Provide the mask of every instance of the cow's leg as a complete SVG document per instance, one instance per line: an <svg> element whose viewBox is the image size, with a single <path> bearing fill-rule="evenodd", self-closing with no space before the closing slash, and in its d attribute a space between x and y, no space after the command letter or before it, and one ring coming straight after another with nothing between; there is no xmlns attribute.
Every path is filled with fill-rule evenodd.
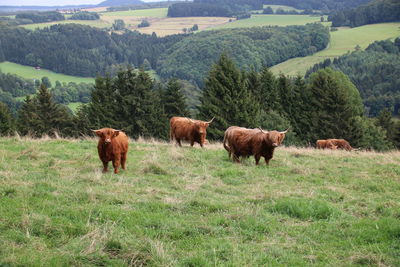
<svg viewBox="0 0 400 267"><path fill-rule="evenodd" d="M121 163L122 169L124 169L125 171L126 167L126 160L127 152L123 152L121 155Z"/></svg>
<svg viewBox="0 0 400 267"><path fill-rule="evenodd" d="M264 157L265 159L266 165L269 165L269 161L272 159L272 155L269 155Z"/></svg>
<svg viewBox="0 0 400 267"><path fill-rule="evenodd" d="M102 172L104 173L108 171L108 161L102 161L103 163L103 171Z"/></svg>
<svg viewBox="0 0 400 267"><path fill-rule="evenodd" d="M233 153L232 156L233 154L233 158L234 162L239 163L240 163L239 156L237 154Z"/></svg>
<svg viewBox="0 0 400 267"><path fill-rule="evenodd" d="M181 144L181 140L177 138L176 139L176 140L179 146L181 147L182 145Z"/></svg>
<svg viewBox="0 0 400 267"><path fill-rule="evenodd" d="M118 169L120 165L120 159L121 161L120 155L116 155L114 160L113 161L114 173L117 174L119 172Z"/></svg>
<svg viewBox="0 0 400 267"><path fill-rule="evenodd" d="M260 155L256 154L255 157L256 165L258 165L261 157Z"/></svg>
<svg viewBox="0 0 400 267"><path fill-rule="evenodd" d="M192 147L194 146L194 141L190 141L191 148Z"/></svg>

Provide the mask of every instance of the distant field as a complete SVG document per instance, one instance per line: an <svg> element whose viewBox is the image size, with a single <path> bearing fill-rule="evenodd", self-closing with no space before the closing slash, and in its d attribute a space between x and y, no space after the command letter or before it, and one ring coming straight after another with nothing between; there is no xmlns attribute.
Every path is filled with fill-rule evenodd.
<svg viewBox="0 0 400 267"><path fill-rule="evenodd" d="M149 27L139 28L136 26L141 22L139 21L129 29L141 31L139 32L150 34L154 32L159 36L164 36L174 34L183 33L183 28L191 28L194 24L198 24L199 30L212 29L221 25L223 25L229 22L230 18L224 17L183 17L181 18L164 18L160 19L154 18L149 18L150 25Z"/></svg>
<svg viewBox="0 0 400 267"><path fill-rule="evenodd" d="M105 20L66 20L62 21L57 21L42 23L31 24L21 25L19 26L27 29L34 30L38 28L41 29L47 27L49 27L56 24L67 24L74 23L79 24L88 25L92 27L103 28L108 28L112 26L112 23L109 22Z"/></svg>
<svg viewBox="0 0 400 267"><path fill-rule="evenodd" d="M83 103L79 102L71 102L73 103L69 103L67 106L75 113L78 109Z"/></svg>
<svg viewBox="0 0 400 267"><path fill-rule="evenodd" d="M248 19L237 20L229 23L214 27L212 29L240 28L248 27L261 26L265 26L269 25L276 26L302 25L309 23L320 22L320 16L298 15L252 15L252 17ZM324 24L329 25L331 22L324 22Z"/></svg>
<svg viewBox="0 0 400 267"><path fill-rule="evenodd" d="M44 76L47 76L53 84L57 81L64 82L69 82L82 83L80 82L89 83L94 83L94 78L88 78L73 76L66 75L53 72L45 69L37 70L30 66L26 66L6 61L0 63L0 68L2 72L7 73L12 73L28 79L40 79Z"/></svg>
<svg viewBox="0 0 400 267"><path fill-rule="evenodd" d="M354 51L356 46L359 45L361 49L365 49L370 44L377 40L391 39L400 36L400 23L384 23L380 24L367 25L354 28L341 28L337 31L331 33L331 40L328 48L313 55L305 57L291 59L272 67L271 70L276 74L283 73L287 75L298 75L296 74L304 75L307 70L315 64L320 62L328 58L332 58L340 56L350 51Z"/></svg>
<svg viewBox="0 0 400 267"><path fill-rule="evenodd" d="M123 11L107 12L103 12L99 14L102 16L125 16L144 17L152 17L163 18L167 17L168 8L154 8L152 9L147 9L133 10Z"/></svg>

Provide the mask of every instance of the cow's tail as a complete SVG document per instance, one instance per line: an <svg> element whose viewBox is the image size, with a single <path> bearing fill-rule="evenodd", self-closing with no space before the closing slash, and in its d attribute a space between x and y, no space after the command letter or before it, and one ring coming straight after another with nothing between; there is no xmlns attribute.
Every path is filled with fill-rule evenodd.
<svg viewBox="0 0 400 267"><path fill-rule="evenodd" d="M230 148L228 147L226 143L227 141L227 134L225 133L223 141L223 145L226 150L230 153Z"/></svg>
<svg viewBox="0 0 400 267"><path fill-rule="evenodd" d="M169 134L170 140L170 142L173 142L174 138L174 136L172 127L171 125Z"/></svg>

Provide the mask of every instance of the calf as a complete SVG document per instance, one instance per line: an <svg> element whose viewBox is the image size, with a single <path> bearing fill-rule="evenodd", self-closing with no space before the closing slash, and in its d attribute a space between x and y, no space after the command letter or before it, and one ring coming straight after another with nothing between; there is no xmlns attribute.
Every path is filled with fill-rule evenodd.
<svg viewBox="0 0 400 267"><path fill-rule="evenodd" d="M118 173L118 169L121 163L123 169L125 170L125 165L127 156L128 148L128 138L125 133L119 130L115 130L111 128L104 128L97 130L92 131L100 138L98 142L98 151L99 157L103 164L103 172L108 172L108 162L111 160L114 168L114 173Z"/></svg>

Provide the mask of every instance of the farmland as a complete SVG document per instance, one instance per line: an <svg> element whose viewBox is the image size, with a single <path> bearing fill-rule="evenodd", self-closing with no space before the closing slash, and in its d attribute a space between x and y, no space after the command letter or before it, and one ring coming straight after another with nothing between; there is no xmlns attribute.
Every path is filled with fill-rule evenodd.
<svg viewBox="0 0 400 267"><path fill-rule="evenodd" d="M400 36L400 23L383 23L381 24L375 24L352 28L339 28L339 30L331 33L331 40L329 46L325 49L310 56L291 59L272 67L271 70L276 74L283 73L289 75L295 75L297 74L304 75L307 70L315 64L320 62L328 58L333 58L355 50L357 44L361 49L365 49L370 44L377 40L393 39Z"/></svg>
<svg viewBox="0 0 400 267"><path fill-rule="evenodd" d="M219 143L210 145L204 149L187 147L179 148L165 143L137 141L131 142L127 168L118 175L101 173L101 164L98 158L95 139L74 140L14 138L0 139L0 245L0 264L15 266L88 266L92 265L113 266L298 266L350 266L362 264L377 266L398 266L400 262L399 252L400 222L400 152L381 153L365 152L319 151L308 148L278 148L270 166L255 166L252 157L241 164L232 164Z"/></svg>
<svg viewBox="0 0 400 267"><path fill-rule="evenodd" d="M37 70L33 67L29 66L26 66L10 62L0 62L0 68L3 73L10 73L15 74L24 78L31 79L40 79L45 76L48 77L53 84L57 81L69 83L68 82L82 83L80 82L87 83L94 83L94 78L87 78L67 75L56 73L45 69Z"/></svg>

